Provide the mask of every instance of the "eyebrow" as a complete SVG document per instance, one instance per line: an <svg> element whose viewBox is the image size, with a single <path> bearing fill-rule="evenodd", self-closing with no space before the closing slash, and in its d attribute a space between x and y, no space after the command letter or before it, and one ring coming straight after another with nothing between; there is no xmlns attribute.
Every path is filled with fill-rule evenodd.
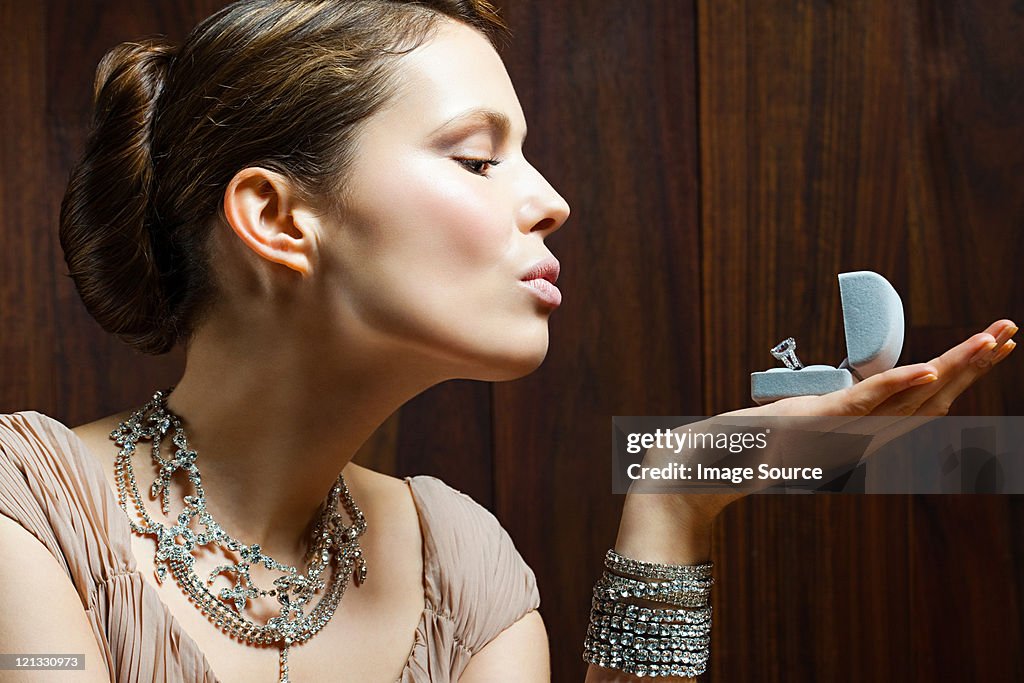
<svg viewBox="0 0 1024 683"><path fill-rule="evenodd" d="M509 137L512 125L508 116L496 110L485 108L476 108L461 113L453 117L436 128L430 133L431 137L442 134L447 130L454 128L461 131L468 129L488 129L497 134L498 138L503 140ZM526 138L526 132L524 128L523 142Z"/></svg>

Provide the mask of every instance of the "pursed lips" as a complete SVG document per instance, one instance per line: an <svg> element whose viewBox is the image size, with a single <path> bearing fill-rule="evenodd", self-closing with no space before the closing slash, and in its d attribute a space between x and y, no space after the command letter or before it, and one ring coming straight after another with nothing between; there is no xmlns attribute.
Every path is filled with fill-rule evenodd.
<svg viewBox="0 0 1024 683"><path fill-rule="evenodd" d="M561 291L555 286L560 270L560 263L550 256L536 263L521 277L521 281L533 291L544 302L554 307L560 306L561 301Z"/></svg>

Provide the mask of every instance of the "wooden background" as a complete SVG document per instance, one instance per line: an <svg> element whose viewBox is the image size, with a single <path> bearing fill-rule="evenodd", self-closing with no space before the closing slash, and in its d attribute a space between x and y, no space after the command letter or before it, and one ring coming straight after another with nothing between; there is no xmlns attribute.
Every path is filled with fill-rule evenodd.
<svg viewBox="0 0 1024 683"><path fill-rule="evenodd" d="M766 350L784 336L797 335L805 362L838 362L844 355L836 272L859 269L879 270L903 293L908 324L904 362L924 361L1000 317L1024 320L1024 187L1024 2L1017 0L770 0L506 0L502 5L516 36L504 55L530 123L527 153L574 207L573 218L548 243L563 265L564 306L552 316L550 356L533 376L508 384L448 382L411 401L364 447L359 461L395 474L433 473L495 511L538 576L557 683L582 680L581 648L591 586L615 534L622 499L610 494L608 435L613 414L709 415L749 404L749 371L774 365ZM1024 680L1024 506L1019 496L759 497L730 506L715 529L717 616L709 681ZM184 360L179 353L154 359L124 349L88 318L66 274L56 235L60 197L85 137L93 69L104 52L118 42L157 32L179 39L221 0L0 0L0 359L0 413L34 408L73 426L132 406L177 378ZM1024 365L1016 354L954 406L954 414L1023 414Z"/></svg>

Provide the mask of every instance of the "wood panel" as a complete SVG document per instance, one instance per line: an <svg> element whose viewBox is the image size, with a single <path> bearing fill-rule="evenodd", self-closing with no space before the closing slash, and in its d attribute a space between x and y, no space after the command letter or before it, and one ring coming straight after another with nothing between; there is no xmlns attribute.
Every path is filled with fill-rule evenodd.
<svg viewBox="0 0 1024 683"><path fill-rule="evenodd" d="M12 406L4 411L32 409L45 410L52 406L55 398L51 364L52 349L38 340L53 337L56 322L52 302L52 293L56 278L49 266L53 252L54 240L47 226L54 224L56 214L48 200L47 168L44 161L47 148L47 133L44 116L46 97L45 83L40 77L47 60L45 49L47 6L42 3L20 3L15 0L0 0L0 22L4 39L0 45L0 84L5 100L0 112L0 223L4 244L0 252L0 357L5 359L0 374L0 407Z"/></svg>
<svg viewBox="0 0 1024 683"><path fill-rule="evenodd" d="M542 367L527 378L494 386L495 509L537 575L551 644L554 682L581 681L585 669L581 656L591 589L601 570L601 557L614 541L623 498L611 495L609 447L612 415L699 414L701 385L698 349L700 328L696 176L694 14L691 2L576 1L518 0L504 5L516 37L504 55L531 129L525 152L574 208L572 218L546 242L564 266L559 281L565 300L550 320L550 351Z"/></svg>
<svg viewBox="0 0 1024 683"><path fill-rule="evenodd" d="M756 3L731 0L698 3L700 92L701 185L705 340L730 339L730 344L705 344L705 408L709 414L747 403L749 370L774 365L766 350L785 336L796 335L804 362L836 362L845 356L835 273L865 268L885 274L903 294L909 327L902 362L926 360L1003 315L1021 320L1022 283L1007 266L1020 248L1020 194L1007 191L1019 175L1020 139L1021 20L1010 4L886 3L881 1ZM721 581L712 680L934 680L951 676L1010 681L1019 676L1021 548L1006 530L1019 525L1021 509L1016 498L831 498L753 498L726 510L715 532ZM1013 414L1021 412L1019 359L1015 358L954 406L957 414ZM943 591L966 575L983 577L1005 600ZM932 560L961 548L971 558L952 565ZM1000 628L984 645L979 634L990 620ZM981 519L987 544L970 538Z"/></svg>
<svg viewBox="0 0 1024 683"><path fill-rule="evenodd" d="M1024 157L1024 5L1018 2L995 3L979 1L933 3L920 0L906 4L904 19L909 40L907 61L912 148L908 164L912 186L907 229L914 248L909 270L912 275L915 326L955 330L969 323L1024 313L1024 281L1018 275L1024 251L1024 193L1019 192ZM1020 387L1024 369L1018 361L1012 370L1000 372L999 384ZM1024 395L1018 390L1011 398L1014 412L1024 413Z"/></svg>
<svg viewBox="0 0 1024 683"><path fill-rule="evenodd" d="M180 349L161 357L149 357L131 350L101 330L85 310L67 273L57 238L57 217L68 176L83 148L90 121L92 88L96 65L105 52L120 42L160 33L181 41L196 22L228 3L223 0L140 3L123 0L104 2L80 2L76 0L50 0L45 44L47 57L46 70L39 75L47 93L45 116L40 116L47 124L48 153L41 159L50 180L46 185L48 205L53 208L52 218L40 226L52 244L53 256L47 272L62 274L52 291L56 313L56 333L44 340L53 358L49 370L56 386L55 399L46 412L69 425L75 425L143 403L154 389L168 387L179 378L184 366L184 356Z"/></svg>
<svg viewBox="0 0 1024 683"><path fill-rule="evenodd" d="M906 179L901 162L906 156L906 118L902 108L902 37L896 10L887 2L813 3L764 3L731 1L699 3L701 179L705 348L705 408L709 414L749 404L749 372L775 365L767 350L785 336L796 336L804 362L839 364L845 353L836 273L869 268L885 274L899 290L906 290ZM721 564L711 681L906 680L910 671L902 654L909 646L905 541L884 530L905 527L908 517L905 500L893 499L761 497L745 500L725 512L716 529L715 560Z"/></svg>
<svg viewBox="0 0 1024 683"><path fill-rule="evenodd" d="M1019 275L1024 249L1024 195L1019 191L1024 149L1024 3L932 2L920 0L905 4L903 19L908 42L907 61L911 155L907 161L911 187L907 228L912 253L908 265L913 306L914 348L925 358L988 320L1009 315L1019 323L1024 317L1024 280ZM1024 538L1018 531L1024 524L1024 499L1020 496L923 496L910 499L911 621L914 635L912 661L916 680L964 679L1001 681L1024 680ZM1016 353L953 409L956 414L1024 415L1024 363Z"/></svg>
<svg viewBox="0 0 1024 683"><path fill-rule="evenodd" d="M846 355L836 273L867 268L884 274L901 291L907 291L906 194L907 122L903 111L902 34L894 3L866 1L841 3L761 3L732 0L700 4L701 186L705 339L710 341L705 350L706 411L713 414L749 403L749 372L775 365L767 350L784 337L796 335L803 362L838 364Z"/></svg>
<svg viewBox="0 0 1024 683"><path fill-rule="evenodd" d="M444 383L427 391L408 402L392 417L397 435L393 447L378 447L372 442L363 447L357 457L359 463L399 476L427 474L441 478L450 486L469 495L480 504L493 509L492 432L492 404L491 389L488 383L461 380ZM388 427L387 422L377 434Z"/></svg>
<svg viewBox="0 0 1024 683"><path fill-rule="evenodd" d="M494 510L537 575L551 640L554 682L578 681L589 591L615 533L622 498L610 494L608 430L615 414L709 414L749 404L748 372L774 364L766 349L785 336L796 334L804 361L836 363L844 356L836 272L864 268L881 271L904 293L909 325L904 361L927 359L998 316L1021 319L1024 197L1019 191L1024 110L1021 2L748 1L506 0L504 10L516 37L503 53L531 127L526 154L573 206L573 217L547 244L561 261L565 304L551 317L549 358L533 375L511 383L448 382L416 398L384 425L356 458L393 474L433 473ZM756 497L730 507L716 527L717 611L710 681L1020 679L1024 624L1024 504L1019 497ZM0 251L0 412L36 408L72 425L137 404L154 388L176 380L183 360L179 353L156 359L136 355L102 332L86 314L67 276L57 241L57 215L68 172L85 139L93 70L102 53L118 42L157 32L179 38L224 0L0 2L0 80L10 97L0 116L0 217L6 248ZM1013 358L954 407L961 414L1021 414L1024 364Z"/></svg>

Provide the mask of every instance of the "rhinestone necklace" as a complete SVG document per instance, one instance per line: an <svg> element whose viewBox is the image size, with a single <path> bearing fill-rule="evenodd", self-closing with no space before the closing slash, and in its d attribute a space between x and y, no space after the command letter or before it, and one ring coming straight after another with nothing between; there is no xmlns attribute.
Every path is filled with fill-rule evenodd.
<svg viewBox="0 0 1024 683"><path fill-rule="evenodd" d="M157 537L155 560L157 582L162 583L169 569L178 584L219 629L252 645L279 644L280 683L289 683L288 654L291 644L305 642L322 629L333 615L352 575L359 586L366 580L366 564L358 540L367 528L365 517L352 498L341 474L321 508L305 560L307 567L305 575L263 553L258 544L245 545L226 533L207 510L205 494L196 462L197 453L189 448L180 418L167 410L166 397L174 387L153 394L152 399L109 434L121 449L115 461L118 501L135 533ZM183 469L196 490L194 495L184 497L185 507L173 525L166 526L150 517L140 497L131 458L139 441L152 440L152 458L159 474L151 489L152 497L161 496L161 510L166 516L169 512L168 497L170 481L176 470ZM216 566L205 582L194 572L194 548L213 544L239 554L241 562ZM259 625L242 614L248 600L270 596L278 599L281 614ZM273 581L275 588L266 591L254 585L249 568L259 565L285 574ZM326 587L321 576L329 563L335 567L325 594L307 615L302 612L318 591ZM175 430L171 441L178 448L171 459L160 458L160 443L172 426ZM221 574L234 574L233 587L221 589L216 596L208 587ZM135 521L126 506L129 492L142 524ZM353 524L347 527L337 507L340 499ZM206 531L197 534L190 526L196 516Z"/></svg>

